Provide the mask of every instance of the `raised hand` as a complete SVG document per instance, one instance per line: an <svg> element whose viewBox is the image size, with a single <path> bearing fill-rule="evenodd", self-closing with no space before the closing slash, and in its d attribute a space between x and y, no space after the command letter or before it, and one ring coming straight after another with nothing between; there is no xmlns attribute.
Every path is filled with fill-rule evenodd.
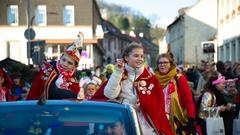
<svg viewBox="0 0 240 135"><path fill-rule="evenodd" d="M122 57L121 59L117 59L116 65L115 63L116 68L123 69L124 69L124 59Z"/></svg>

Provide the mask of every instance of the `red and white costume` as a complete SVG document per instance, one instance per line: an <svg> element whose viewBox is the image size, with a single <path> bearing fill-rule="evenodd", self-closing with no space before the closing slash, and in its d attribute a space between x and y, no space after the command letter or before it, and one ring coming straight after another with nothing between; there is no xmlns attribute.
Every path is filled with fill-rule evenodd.
<svg viewBox="0 0 240 135"><path fill-rule="evenodd" d="M125 71L120 69L116 69L111 76L108 82L106 82L101 86L92 99L93 100L99 100L116 99L125 104L129 104L134 106L139 101L140 105L140 109L137 113L142 130L144 134L148 135L155 134L153 127L150 123L150 119L151 119L159 133L168 135L172 135L173 133L165 113L164 101L164 97L161 86L160 86L159 82L156 77L143 66L141 68L135 69L125 64ZM147 114L151 118L147 119ZM123 77L127 75L127 78Z"/></svg>

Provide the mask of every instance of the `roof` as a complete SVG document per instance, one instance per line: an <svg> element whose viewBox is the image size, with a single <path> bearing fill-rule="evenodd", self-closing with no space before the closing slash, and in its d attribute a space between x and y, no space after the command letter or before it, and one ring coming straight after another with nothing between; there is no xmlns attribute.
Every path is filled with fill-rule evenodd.
<svg viewBox="0 0 240 135"><path fill-rule="evenodd" d="M171 24L167 26L167 29L171 29L169 28L171 27L175 24L185 18L184 17L185 14L181 14L183 15L178 16Z"/></svg>
<svg viewBox="0 0 240 135"><path fill-rule="evenodd" d="M149 40L145 38L140 38L140 40L143 44L148 46L153 50L157 51L158 53L158 45L155 44Z"/></svg>
<svg viewBox="0 0 240 135"><path fill-rule="evenodd" d="M110 22L106 20L103 20L102 23L103 31L108 33L115 34L121 34L121 31L114 25Z"/></svg>
<svg viewBox="0 0 240 135"><path fill-rule="evenodd" d="M178 12L179 14L173 22L167 26L167 28L168 30L171 26L172 28L172 24L173 25L179 21L184 18L184 17L187 13L188 12L196 5L197 5L197 4L199 1L197 3L190 7L184 7L178 10Z"/></svg>
<svg viewBox="0 0 240 135"><path fill-rule="evenodd" d="M0 126L7 130L3 133L10 133L7 131L11 131L11 133L24 134L30 133L30 129L34 128L38 128L46 134L50 134L54 135L61 134L77 134L102 133L103 129L109 125L118 122L122 122L123 125L129 127L125 129L126 134L140 134L140 127L137 121L136 113L133 108L129 105L117 103L107 102L79 100L47 100L46 104L39 105L37 100L31 100L26 101L20 101L4 102L0 102L0 115L5 119L2 119ZM16 114L13 112L19 112L12 117L9 117L9 114ZM40 123L42 124L33 124L36 122ZM89 131L91 126L93 131ZM14 121L13 123L9 123L9 121Z"/></svg>
<svg viewBox="0 0 240 135"><path fill-rule="evenodd" d="M104 107L113 108L126 109L130 107L127 105L117 103L113 102L109 102L93 101L88 101L68 100L47 100L45 105L48 106L54 105L55 106L64 106L68 105L75 106L94 106L101 107L106 108ZM7 106L16 106L36 105L37 107L38 103L38 100L30 100L26 101L20 101L4 102L0 102L0 106L2 107Z"/></svg>
<svg viewBox="0 0 240 135"><path fill-rule="evenodd" d="M37 39L35 40L31 40L34 41L41 40L45 40L45 43L48 44L68 44L68 45L74 42L76 39ZM98 43L98 39L84 39L84 44L97 44Z"/></svg>
<svg viewBox="0 0 240 135"><path fill-rule="evenodd" d="M98 14L101 20L103 20L99 9L98 2L97 4L96 0L93 0L93 2L96 6Z"/></svg>

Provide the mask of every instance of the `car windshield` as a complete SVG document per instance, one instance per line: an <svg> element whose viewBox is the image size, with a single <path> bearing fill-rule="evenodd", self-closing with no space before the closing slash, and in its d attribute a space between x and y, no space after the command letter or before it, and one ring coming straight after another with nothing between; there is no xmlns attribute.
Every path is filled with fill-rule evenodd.
<svg viewBox="0 0 240 135"><path fill-rule="evenodd" d="M132 134L131 128L129 128L130 123L126 110L122 109L114 108L110 108L104 109L99 107L77 106L64 106L58 107L46 106L38 106L40 107L32 106L27 106L24 108L20 106L14 106L1 108L0 115L0 135L59 135L63 134L74 135L94 135L117 134Z"/></svg>

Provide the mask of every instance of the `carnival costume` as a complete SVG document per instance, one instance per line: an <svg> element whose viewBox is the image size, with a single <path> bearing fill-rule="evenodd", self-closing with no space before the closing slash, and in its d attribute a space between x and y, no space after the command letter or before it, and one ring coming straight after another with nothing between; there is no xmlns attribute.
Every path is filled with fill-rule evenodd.
<svg viewBox="0 0 240 135"><path fill-rule="evenodd" d="M177 74L176 68L174 68L167 73L169 74L164 75L160 75L160 71L156 71L156 75L162 87L164 88L163 91L165 99L165 111L168 117L171 127L175 130L175 134L187 134L188 130L185 128L194 128L195 111L194 106L191 90L184 75L180 74Z"/></svg>
<svg viewBox="0 0 240 135"><path fill-rule="evenodd" d="M36 76L35 77L33 82L29 93L27 97L27 100L36 100L43 96L44 96L45 99L60 99L73 98L77 98L77 94L79 93L80 89L79 84L76 80L74 74L76 70L76 68L72 69L71 71L67 71L62 68L59 60L55 63L50 64L48 63L44 63L41 65L40 70ZM61 55L64 55L71 58L77 62L75 63L79 63L81 56L82 47L83 41L83 34L79 33L78 37L80 37L74 43L70 45L70 47Z"/></svg>
<svg viewBox="0 0 240 135"><path fill-rule="evenodd" d="M27 97L27 100L35 100L39 99L41 95L42 95L44 91L46 95L46 99L56 99L73 98L77 98L77 95L80 89L79 84L75 82L71 82L70 79L70 77L72 77L74 72L68 73L62 73L57 69L58 61L55 65L53 62L53 65L48 63L43 63L40 68L41 68L34 79L29 93Z"/></svg>
<svg viewBox="0 0 240 135"><path fill-rule="evenodd" d="M116 99L120 102L124 104L128 104L134 106L139 100L140 104L140 108L137 112L138 118L144 134L149 135L154 134L154 128L156 128L157 132L168 135L172 135L173 133L171 128L168 122L166 115L164 111L164 99L163 95L162 90L156 77L143 66L141 68L135 69L131 67L126 64L125 67L125 71L117 68L110 77L109 81L105 82L99 89L93 97L92 100L101 100ZM153 125L150 123L153 122Z"/></svg>

